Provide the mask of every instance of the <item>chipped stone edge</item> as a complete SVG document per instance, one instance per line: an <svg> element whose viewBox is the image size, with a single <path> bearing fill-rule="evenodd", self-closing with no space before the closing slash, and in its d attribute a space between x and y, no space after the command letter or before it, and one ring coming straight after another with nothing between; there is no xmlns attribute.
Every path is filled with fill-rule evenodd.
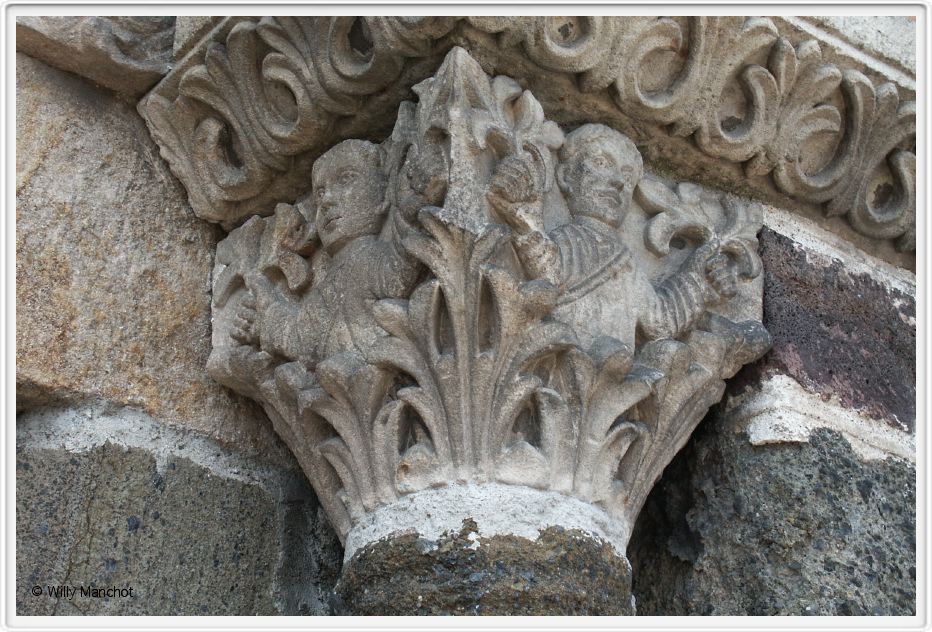
<svg viewBox="0 0 932 632"><path fill-rule="evenodd" d="M764 209L764 225L778 233L789 238L810 252L827 259L841 262L848 273L866 275L876 280L886 287L914 297L916 293L917 280L914 272L887 262L868 253L840 236L821 227L811 220L790 211L768 205L762 205Z"/></svg>
<svg viewBox="0 0 932 632"><path fill-rule="evenodd" d="M221 477L259 486L283 500L285 492L291 485L295 476L303 476L297 469L293 470L272 466L252 457L238 454L212 440L189 431L178 430L137 409L108 402L94 401L71 406L53 406L26 411L19 414L16 421L16 448L62 450L75 453L85 453L109 443L127 448L141 449L153 455L158 473L163 474L172 459L183 458Z"/></svg>
<svg viewBox="0 0 932 632"><path fill-rule="evenodd" d="M914 70L911 76L910 70L893 58L884 55L882 49L870 47L870 43L861 41L857 38L852 38L843 33L835 31L815 21L815 16L780 16L776 19L794 27L822 43L833 47L840 53L861 64L866 68L883 76L903 87L914 92L917 88ZM855 17L868 17L866 16L851 16Z"/></svg>
<svg viewBox="0 0 932 632"><path fill-rule="evenodd" d="M344 565L348 563L355 553L369 544L387 538L415 533L429 542L437 542L445 533L461 531L465 519L473 519L478 526L478 536L470 534L474 549L481 545L481 539L502 535L513 535L535 541L540 537L540 531L552 526L582 531L597 540L609 543L620 558L627 559L625 553L630 535L630 528L609 517L605 512L591 504L556 492L491 482L482 484L459 484L425 490L405 496L362 517L348 533L345 544Z"/></svg>
<svg viewBox="0 0 932 632"><path fill-rule="evenodd" d="M794 379L785 375L775 375L764 381L759 388L730 398L725 405L724 414L735 432L744 432L754 446L784 443L807 443L813 430L824 428L836 431L846 438L855 453L864 461L886 460L889 456L916 464L916 435L892 427L866 416L859 411L844 407L834 400L826 401L821 397L807 391Z"/></svg>

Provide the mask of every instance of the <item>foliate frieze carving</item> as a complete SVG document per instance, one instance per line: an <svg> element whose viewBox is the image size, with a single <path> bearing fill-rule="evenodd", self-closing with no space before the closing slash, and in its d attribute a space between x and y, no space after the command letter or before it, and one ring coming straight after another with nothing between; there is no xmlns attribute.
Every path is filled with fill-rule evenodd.
<svg viewBox="0 0 932 632"><path fill-rule="evenodd" d="M323 18L264 17L258 20L239 19L220 42L211 42L203 51L203 63L185 69L173 94L164 95L155 90L140 106L172 169L186 185L195 213L206 219L232 224L254 213L269 213L277 201L294 198L315 156L325 144L335 141L335 129L341 120L359 114L370 98L398 81L409 58L428 56L437 40L454 26L456 18L363 18L345 17Z"/></svg>
<svg viewBox="0 0 932 632"><path fill-rule="evenodd" d="M213 348L208 369L217 380L261 402L308 475L342 538L361 517L403 496L439 486L496 482L558 492L597 505L629 530L653 483L739 367L763 354L770 340L758 319L761 302L756 233L761 225L761 207L682 183L674 186L644 173L641 156L629 138L603 125L584 125L567 134L546 117L538 100L509 77L488 77L463 48L453 48L434 77L415 86L416 101L401 104L393 133L383 144L347 139L314 162L309 191L294 204L279 204L270 217L253 216L218 246L214 283Z"/></svg>
<svg viewBox="0 0 932 632"><path fill-rule="evenodd" d="M624 115L676 136L689 137L709 157L744 164L749 176L765 176L780 193L807 203L824 204L826 215L845 215L854 230L876 239L894 239L899 250L915 250L915 103L901 102L893 84L875 85L862 74L824 61L816 41L789 42L768 18L701 17L680 19L649 17L472 17L468 18L268 18L240 21L223 42L205 47L203 64L185 70L176 90L156 91L141 106L166 157L187 187L196 214L231 225L254 213L269 214L276 202L294 199L312 158L341 135L333 128L366 110L368 98L396 82L412 82L427 75L405 71L406 64L448 49L453 38L468 46L472 33L491 34L500 50L519 49L544 71L575 74L582 92L607 92Z"/></svg>
<svg viewBox="0 0 932 632"><path fill-rule="evenodd" d="M770 175L778 191L805 202L824 203L827 216L846 215L854 230L872 238L897 240L898 250L915 250L915 102L901 102L892 82L876 86L861 73L824 62L818 41L808 40L795 45L779 34L771 19L698 17L685 19L642 17L614 18L467 18L475 28L501 33L502 45L522 44L530 60L554 71L579 73L582 91L609 90L622 112L637 119L667 126L673 136L692 136L700 149L711 156L745 164L748 176ZM735 86L740 87L743 104L729 112L727 94ZM646 86L644 81L659 76L668 80ZM877 182L878 171L890 173L886 181Z"/></svg>

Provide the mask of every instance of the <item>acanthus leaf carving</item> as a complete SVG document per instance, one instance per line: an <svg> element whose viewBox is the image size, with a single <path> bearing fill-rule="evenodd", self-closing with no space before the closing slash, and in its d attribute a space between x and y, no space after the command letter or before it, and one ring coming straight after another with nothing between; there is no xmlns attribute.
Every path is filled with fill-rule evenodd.
<svg viewBox="0 0 932 632"><path fill-rule="evenodd" d="M215 379L263 403L275 427L296 454L342 539L367 515L403 497L437 487L494 483L545 490L594 504L628 532L653 483L711 405L721 397L725 379L766 350L770 337L755 318L760 303L756 233L761 225L761 207L682 184L674 188L643 173L640 155L631 141L610 127L588 124L566 134L547 118L534 96L506 77L489 78L463 48L454 48L433 77L416 86L417 102L401 106L393 135L380 146L360 139L340 142L314 163L310 191L295 204L280 204L272 216L251 218L219 244L214 279L214 346L208 366Z"/></svg>

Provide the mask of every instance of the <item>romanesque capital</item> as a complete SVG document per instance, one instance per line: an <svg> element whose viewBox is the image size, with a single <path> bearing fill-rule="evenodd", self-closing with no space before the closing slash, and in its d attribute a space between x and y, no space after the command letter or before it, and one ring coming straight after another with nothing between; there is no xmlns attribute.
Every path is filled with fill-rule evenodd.
<svg viewBox="0 0 932 632"><path fill-rule="evenodd" d="M463 48L453 47L434 76L415 86L417 100L401 103L392 135L381 144L351 138L320 155L297 202L279 204L271 216L250 218L219 244L213 281L213 347L208 370L221 383L260 402L306 472L346 548L347 559L370 542L399 531L457 526L472 518L480 529L538 530L551 526L581 529L610 543L622 558L635 519L651 487L711 405L721 398L725 379L766 350L770 339L761 322L760 260L756 251L761 207L687 183L671 183L644 173L640 152L626 136L604 125L586 124L567 132L548 119L536 97L508 76L489 77Z"/></svg>

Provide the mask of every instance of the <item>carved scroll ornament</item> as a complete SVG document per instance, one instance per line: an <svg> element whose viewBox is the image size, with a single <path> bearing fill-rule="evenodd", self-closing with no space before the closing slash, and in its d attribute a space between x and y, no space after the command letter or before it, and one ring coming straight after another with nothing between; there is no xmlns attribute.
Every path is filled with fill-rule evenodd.
<svg viewBox="0 0 932 632"><path fill-rule="evenodd" d="M854 230L875 239L893 239L898 250L915 251L915 102L902 102L893 83L876 86L862 74L824 61L817 41L789 42L767 18L701 17L682 19L653 17L363 18L263 18L258 21L239 19L223 40L205 47L202 62L165 81L139 106L173 171L186 185L196 214L232 227L250 214L270 214L277 202L295 199L315 157L327 146L380 120L379 108L393 110L404 96L403 89L430 73L454 39L467 45L481 35L503 51L519 49L544 71L575 74L583 92L606 92L628 118L656 126L658 132L692 138L701 151L713 158L744 164L749 176L767 176L777 191L801 202L823 204L827 216L845 216ZM736 113L725 108L726 94L739 93L744 104Z"/></svg>
<svg viewBox="0 0 932 632"><path fill-rule="evenodd" d="M360 140L343 141L315 161L310 191L295 204L279 204L272 216L251 218L219 244L214 279L212 377L261 403L307 473L341 538L365 515L406 495L446 485L496 483L553 491L591 503L630 529L652 485L740 366L762 355L770 340L761 324L756 233L761 225L761 207L710 194L688 182L672 187L643 173L640 154L627 137L603 125L585 125L567 134L546 118L538 101L509 77L490 78L462 48L453 48L434 77L415 86L418 101L402 103L392 136L380 145Z"/></svg>

